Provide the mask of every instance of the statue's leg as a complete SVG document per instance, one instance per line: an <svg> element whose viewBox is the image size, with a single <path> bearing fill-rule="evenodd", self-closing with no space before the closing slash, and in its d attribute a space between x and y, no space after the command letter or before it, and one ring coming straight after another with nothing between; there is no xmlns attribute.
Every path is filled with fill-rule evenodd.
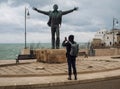
<svg viewBox="0 0 120 89"><path fill-rule="evenodd" d="M60 37L59 26L57 26L56 31L56 49L59 49L60 43Z"/></svg>
<svg viewBox="0 0 120 89"><path fill-rule="evenodd" d="M52 38L51 41L52 45L52 49L55 49L55 28L51 27L51 34Z"/></svg>

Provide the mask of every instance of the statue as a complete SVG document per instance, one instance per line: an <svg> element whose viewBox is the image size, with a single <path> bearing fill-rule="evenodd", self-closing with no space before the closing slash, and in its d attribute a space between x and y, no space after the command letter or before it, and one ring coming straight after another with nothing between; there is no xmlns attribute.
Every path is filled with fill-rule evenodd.
<svg viewBox="0 0 120 89"><path fill-rule="evenodd" d="M49 20L47 24L49 24L47 25L51 27L51 32L52 38L51 42L52 40L52 49L56 49L54 48L59 49L60 43L60 36L59 38L60 34L59 29L61 25L62 19L62 15L65 15L74 11L74 10L78 10L78 7L76 7L70 10L66 11L64 11L58 10L58 6L56 3L54 6L53 4L53 9L55 10L51 11L46 11L38 10L37 8L33 7L33 11L34 10L45 15L48 15L49 16ZM56 43L55 40L55 33L56 35Z"/></svg>

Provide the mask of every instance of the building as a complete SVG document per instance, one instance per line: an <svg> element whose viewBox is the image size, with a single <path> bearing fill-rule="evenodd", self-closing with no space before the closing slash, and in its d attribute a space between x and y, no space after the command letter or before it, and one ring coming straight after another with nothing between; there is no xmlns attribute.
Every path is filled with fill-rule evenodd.
<svg viewBox="0 0 120 89"><path fill-rule="evenodd" d="M94 38L93 39L92 43L94 46L95 47L107 47L120 46L120 29L116 29L112 30L109 31L105 29L102 29L100 30L96 33Z"/></svg>

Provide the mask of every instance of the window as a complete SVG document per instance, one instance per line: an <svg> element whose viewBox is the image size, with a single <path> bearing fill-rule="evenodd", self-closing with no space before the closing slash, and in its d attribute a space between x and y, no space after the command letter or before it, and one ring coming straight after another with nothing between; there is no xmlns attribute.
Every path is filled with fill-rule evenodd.
<svg viewBox="0 0 120 89"><path fill-rule="evenodd" d="M112 45L111 41L110 44L111 45Z"/></svg>

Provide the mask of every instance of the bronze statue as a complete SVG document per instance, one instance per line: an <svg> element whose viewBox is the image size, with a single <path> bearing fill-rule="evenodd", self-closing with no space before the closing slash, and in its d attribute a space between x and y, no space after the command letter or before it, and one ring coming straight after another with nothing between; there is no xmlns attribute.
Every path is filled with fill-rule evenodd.
<svg viewBox="0 0 120 89"><path fill-rule="evenodd" d="M62 15L65 15L74 11L74 10L78 10L78 7L76 7L70 10L66 11L64 11L58 10L58 6L56 3L54 6L53 4L53 9L55 10L51 11L46 11L38 10L37 8L33 7L33 11L34 10L38 12L49 16L49 20L47 24L49 24L47 25L51 27L52 42L52 49L56 49L54 48L59 49L60 43L60 39L59 35L60 37L59 28L61 25L62 19ZM55 33L56 35L56 43L55 40Z"/></svg>

